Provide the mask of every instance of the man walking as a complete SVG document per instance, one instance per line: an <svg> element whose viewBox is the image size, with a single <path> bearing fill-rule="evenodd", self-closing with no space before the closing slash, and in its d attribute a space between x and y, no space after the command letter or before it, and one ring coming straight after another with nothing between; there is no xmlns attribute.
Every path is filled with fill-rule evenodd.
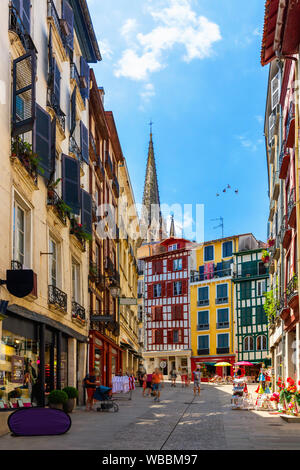
<svg viewBox="0 0 300 470"><path fill-rule="evenodd" d="M160 398L163 381L163 376L160 370L161 369L156 368L154 373L152 376L152 381L153 391L155 394L154 402L155 401L160 402Z"/></svg>
<svg viewBox="0 0 300 470"><path fill-rule="evenodd" d="M196 396L196 392L198 391L198 396L200 396L201 378L201 372L200 367L198 364L197 367L195 371L193 371L194 390L194 396Z"/></svg>

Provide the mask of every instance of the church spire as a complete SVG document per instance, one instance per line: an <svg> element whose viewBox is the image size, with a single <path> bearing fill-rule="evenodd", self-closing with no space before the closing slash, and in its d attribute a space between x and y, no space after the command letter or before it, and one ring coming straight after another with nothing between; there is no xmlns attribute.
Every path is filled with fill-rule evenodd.
<svg viewBox="0 0 300 470"><path fill-rule="evenodd" d="M161 233L162 220L158 184L154 150L152 128L153 123L150 121L150 139L149 143L147 164L143 197L144 223L147 224L147 228L156 224L157 224L158 233L159 231ZM153 239L153 236L149 237ZM158 236L161 238L161 235Z"/></svg>
<svg viewBox="0 0 300 470"><path fill-rule="evenodd" d="M171 214L171 219L170 232L170 236L169 234L170 238L174 238L176 237L175 228L174 214Z"/></svg>

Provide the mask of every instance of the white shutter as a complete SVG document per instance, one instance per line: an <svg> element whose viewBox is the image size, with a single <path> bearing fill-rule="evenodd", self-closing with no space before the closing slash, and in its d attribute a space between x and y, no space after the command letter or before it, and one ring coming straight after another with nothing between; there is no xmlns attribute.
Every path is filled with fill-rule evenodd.
<svg viewBox="0 0 300 470"><path fill-rule="evenodd" d="M280 95L279 84L280 86L279 75L278 73L272 80L271 83L271 100L272 112L279 103Z"/></svg>
<svg viewBox="0 0 300 470"><path fill-rule="evenodd" d="M270 144L272 140L274 135L275 124L276 118L275 113L274 115L273 113L269 115L269 142Z"/></svg>

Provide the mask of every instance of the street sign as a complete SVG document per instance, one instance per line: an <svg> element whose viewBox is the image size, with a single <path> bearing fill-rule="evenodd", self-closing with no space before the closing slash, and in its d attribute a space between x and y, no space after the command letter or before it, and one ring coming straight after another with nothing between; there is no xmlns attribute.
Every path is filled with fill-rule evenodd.
<svg viewBox="0 0 300 470"><path fill-rule="evenodd" d="M135 298L124 298L120 297L120 305L137 305L137 299Z"/></svg>
<svg viewBox="0 0 300 470"><path fill-rule="evenodd" d="M161 369L164 369L166 367L167 363L164 361L163 360L160 364Z"/></svg>

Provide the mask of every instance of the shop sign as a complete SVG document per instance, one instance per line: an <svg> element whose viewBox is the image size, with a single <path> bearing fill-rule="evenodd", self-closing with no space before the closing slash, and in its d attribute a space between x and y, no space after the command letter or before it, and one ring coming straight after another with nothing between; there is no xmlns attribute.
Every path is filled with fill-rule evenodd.
<svg viewBox="0 0 300 470"><path fill-rule="evenodd" d="M120 301L120 305L128 305L126 306L133 305L137 305L137 299L135 298L122 298L122 297L118 300Z"/></svg>
<svg viewBox="0 0 300 470"><path fill-rule="evenodd" d="M160 364L160 366L163 370L167 365L168 364L164 361L163 360Z"/></svg>
<svg viewBox="0 0 300 470"><path fill-rule="evenodd" d="M19 356L12 356L11 361L12 366L11 373L11 382L14 383L19 384L23 384L24 378L24 358Z"/></svg>

